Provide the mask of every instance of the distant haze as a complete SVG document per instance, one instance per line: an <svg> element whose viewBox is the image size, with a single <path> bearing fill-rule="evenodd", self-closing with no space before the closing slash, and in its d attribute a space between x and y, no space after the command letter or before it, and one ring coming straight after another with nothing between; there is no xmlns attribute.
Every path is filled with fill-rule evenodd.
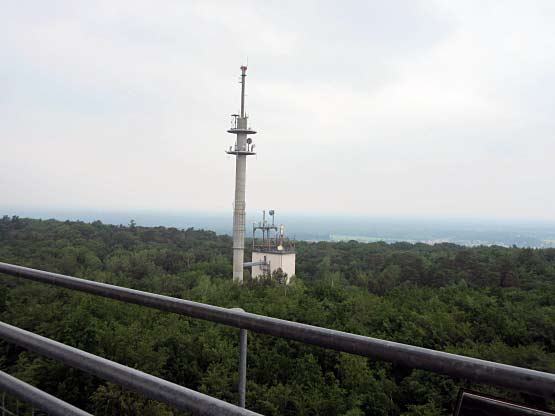
<svg viewBox="0 0 555 416"><path fill-rule="evenodd" d="M248 61L247 104L258 155L249 159L247 170L247 210L251 216L266 206L281 211L388 218L477 218L551 220L555 212L555 41L555 1L466 0L454 1L180 1L0 1L0 205L47 210L217 212L232 212L234 160L223 152L235 140L227 131L230 115L239 108L239 66Z"/></svg>
<svg viewBox="0 0 555 416"><path fill-rule="evenodd" d="M451 243L468 246L485 245L493 245L544 248L555 247L555 222L472 220L460 220L368 217L353 215L332 215L276 212L275 224L285 224L285 232L288 237L299 240L318 241L349 241L372 242L383 241L388 243L401 242L434 244L441 243ZM219 212L180 212L138 211L44 210L0 207L0 217L4 215L36 218L92 222L98 220L108 224L127 225L133 220L138 226L160 226L211 230L221 234L231 234L231 213ZM261 220L261 215L247 215L246 237L251 236L253 222Z"/></svg>

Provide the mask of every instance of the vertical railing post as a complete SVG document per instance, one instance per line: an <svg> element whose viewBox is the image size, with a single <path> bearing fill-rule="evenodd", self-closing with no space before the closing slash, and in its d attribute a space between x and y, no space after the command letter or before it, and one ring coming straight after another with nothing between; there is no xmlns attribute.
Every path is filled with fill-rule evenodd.
<svg viewBox="0 0 555 416"><path fill-rule="evenodd" d="M240 349L239 372L239 406L245 409L246 403L246 383L247 361L247 329L240 329Z"/></svg>
<svg viewBox="0 0 555 416"><path fill-rule="evenodd" d="M240 354L239 359L239 380L238 384L239 402L239 407L245 408L246 404L246 383L247 361L247 329L240 329L239 350ZM244 310L240 308L233 308L233 310L244 312Z"/></svg>

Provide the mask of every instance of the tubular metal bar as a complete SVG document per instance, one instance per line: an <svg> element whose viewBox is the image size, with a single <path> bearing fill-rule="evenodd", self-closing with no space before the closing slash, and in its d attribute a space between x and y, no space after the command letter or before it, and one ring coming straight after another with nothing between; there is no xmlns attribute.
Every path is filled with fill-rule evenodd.
<svg viewBox="0 0 555 416"><path fill-rule="evenodd" d="M259 266L266 265L266 261L264 260L260 261L252 262L244 262L243 265L245 268Z"/></svg>
<svg viewBox="0 0 555 416"><path fill-rule="evenodd" d="M239 405L242 409L246 407L246 392L247 352L247 330L243 329L240 329L240 352L239 375Z"/></svg>
<svg viewBox="0 0 555 416"><path fill-rule="evenodd" d="M65 402L24 382L5 373L0 370L0 389L20 399L29 403L54 416L92 416L92 415Z"/></svg>
<svg viewBox="0 0 555 416"><path fill-rule="evenodd" d="M155 400L162 401L179 409L201 415L249 415L253 416L259 414L236 406L156 377L63 344L4 323L0 321L0 337L7 341L48 357L59 360L70 366L77 368L89 373L122 385Z"/></svg>
<svg viewBox="0 0 555 416"><path fill-rule="evenodd" d="M464 392L461 397L460 408L456 414L457 415L473 415L477 414L484 415L524 416L555 416L553 413L551 413L516 404L511 403L497 399L474 394L468 392Z"/></svg>
<svg viewBox="0 0 555 416"><path fill-rule="evenodd" d="M482 384L486 384L515 390L555 400L555 375L548 373L502 364L369 337L254 314L140 291L72 277L8 264L0 262L0 272L33 280L136 304L262 333L380 360L386 361L413 368L422 369L454 377L463 378Z"/></svg>
<svg viewBox="0 0 555 416"><path fill-rule="evenodd" d="M246 405L246 386L247 364L247 330L243 329L240 329L240 333L239 348L240 352L239 363L239 380L238 384L239 400L239 406L245 409ZM244 313L244 310L241 308L234 308L232 309Z"/></svg>

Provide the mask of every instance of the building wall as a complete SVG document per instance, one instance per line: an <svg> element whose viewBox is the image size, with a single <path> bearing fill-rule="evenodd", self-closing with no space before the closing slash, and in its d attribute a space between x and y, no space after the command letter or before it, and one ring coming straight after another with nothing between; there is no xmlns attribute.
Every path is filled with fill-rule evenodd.
<svg viewBox="0 0 555 416"><path fill-rule="evenodd" d="M279 254L275 253L253 252L252 255L252 262L263 261L265 257L270 264L270 273L271 273L279 268L281 268L283 272L287 274L287 283L289 283L290 279L295 273L295 253L289 253ZM264 273L264 269L260 266L254 266L252 269L252 278L261 277Z"/></svg>

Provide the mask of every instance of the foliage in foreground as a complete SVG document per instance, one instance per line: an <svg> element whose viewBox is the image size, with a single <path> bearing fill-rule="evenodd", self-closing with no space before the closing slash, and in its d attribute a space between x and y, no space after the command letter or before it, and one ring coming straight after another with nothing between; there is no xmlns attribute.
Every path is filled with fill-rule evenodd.
<svg viewBox="0 0 555 416"><path fill-rule="evenodd" d="M242 307L247 311L555 373L555 251L492 247L466 248L448 244L430 246L421 244L297 243L298 260L295 284L287 287L272 280L247 282L241 289L231 283L231 238L202 230L114 226L95 223L47 221L3 217L0 221L0 261L46 270L227 307ZM236 329L0 275L0 320L231 402L237 402L238 333ZM469 387L540 406L552 406L542 399L470 384L423 371L404 368L251 332L249 338L247 407L267 415L449 415L460 386ZM144 399L115 385L5 343L0 343L0 369L97 415L175 415L180 413L162 404Z"/></svg>

